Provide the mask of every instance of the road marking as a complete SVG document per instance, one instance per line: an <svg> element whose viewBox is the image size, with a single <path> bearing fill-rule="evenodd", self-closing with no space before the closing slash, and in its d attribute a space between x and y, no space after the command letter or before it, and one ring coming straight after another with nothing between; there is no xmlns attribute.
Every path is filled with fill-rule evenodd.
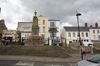
<svg viewBox="0 0 100 66"><path fill-rule="evenodd" d="M36 62L27 62L19 61L19 62L14 65L16 66L20 65L29 66L34 66L34 63Z"/></svg>
<svg viewBox="0 0 100 66"><path fill-rule="evenodd" d="M69 65L72 66L77 66L75 64L71 64L73 65Z"/></svg>
<svg viewBox="0 0 100 66"><path fill-rule="evenodd" d="M55 65L49 64L45 64L45 66L66 66L64 65Z"/></svg>

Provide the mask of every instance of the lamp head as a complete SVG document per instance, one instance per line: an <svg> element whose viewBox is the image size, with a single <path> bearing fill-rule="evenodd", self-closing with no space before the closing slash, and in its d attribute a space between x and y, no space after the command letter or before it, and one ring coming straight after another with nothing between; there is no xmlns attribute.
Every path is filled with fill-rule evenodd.
<svg viewBox="0 0 100 66"><path fill-rule="evenodd" d="M77 13L76 16L81 16L81 13Z"/></svg>

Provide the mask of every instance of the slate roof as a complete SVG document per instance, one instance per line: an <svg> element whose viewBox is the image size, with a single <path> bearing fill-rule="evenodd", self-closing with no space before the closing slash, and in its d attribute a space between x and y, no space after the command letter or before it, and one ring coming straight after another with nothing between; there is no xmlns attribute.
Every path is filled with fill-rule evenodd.
<svg viewBox="0 0 100 66"><path fill-rule="evenodd" d="M56 20L50 19L47 21L59 21L61 20Z"/></svg>
<svg viewBox="0 0 100 66"><path fill-rule="evenodd" d="M63 28L67 31L78 31L78 27L65 27ZM80 29L80 31L89 31L89 28L85 27L79 27Z"/></svg>
<svg viewBox="0 0 100 66"><path fill-rule="evenodd" d="M20 23L33 23L31 22L17 22Z"/></svg>
<svg viewBox="0 0 100 66"><path fill-rule="evenodd" d="M89 27L89 29L100 29L100 27Z"/></svg>

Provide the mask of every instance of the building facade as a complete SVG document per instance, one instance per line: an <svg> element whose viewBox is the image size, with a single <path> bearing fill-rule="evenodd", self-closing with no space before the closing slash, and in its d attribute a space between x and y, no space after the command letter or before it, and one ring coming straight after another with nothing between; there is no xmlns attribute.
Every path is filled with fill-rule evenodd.
<svg viewBox="0 0 100 66"><path fill-rule="evenodd" d="M70 43L76 42L80 42L79 39L79 34L78 27L63 27L63 30L61 36L63 38L67 40L62 40L64 44L65 43L66 46L69 46ZM83 41L90 42L90 38L89 29L86 27L80 27L80 33L81 41Z"/></svg>
<svg viewBox="0 0 100 66"><path fill-rule="evenodd" d="M57 45L57 42L60 42L61 43L60 30L60 26L59 28L60 24L60 20L48 20L48 26L49 30L48 28L49 32L49 45L52 45L54 41Z"/></svg>
<svg viewBox="0 0 100 66"><path fill-rule="evenodd" d="M40 35L45 42L45 44L48 44L48 17L39 16L38 19L39 32L39 37Z"/></svg>
<svg viewBox="0 0 100 66"><path fill-rule="evenodd" d="M92 27L92 24L89 28L90 34L91 35L90 38L91 42L98 43L100 43L100 27L98 27L98 23L96 21L95 26L96 27Z"/></svg>
<svg viewBox="0 0 100 66"><path fill-rule="evenodd" d="M89 28L87 23L85 23L85 27L80 27L80 36L82 41L87 42L100 43L100 27L98 27L98 23L96 21L95 26L96 27L92 27L92 26L91 24ZM78 31L78 27L63 27L63 30L61 35L63 44L66 44L68 47L69 43L75 42L79 42Z"/></svg>

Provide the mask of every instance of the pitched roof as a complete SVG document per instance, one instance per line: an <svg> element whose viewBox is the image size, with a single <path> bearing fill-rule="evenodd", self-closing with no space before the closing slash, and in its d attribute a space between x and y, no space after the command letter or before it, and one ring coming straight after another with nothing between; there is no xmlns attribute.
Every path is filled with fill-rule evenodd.
<svg viewBox="0 0 100 66"><path fill-rule="evenodd" d="M59 21L61 20L56 20L50 19L47 21Z"/></svg>
<svg viewBox="0 0 100 66"><path fill-rule="evenodd" d="M90 29L100 29L100 27L87 27Z"/></svg>
<svg viewBox="0 0 100 66"><path fill-rule="evenodd" d="M33 23L31 22L17 22L20 23Z"/></svg>
<svg viewBox="0 0 100 66"><path fill-rule="evenodd" d="M78 31L78 27L64 27L66 31ZM80 29L80 31L89 31L89 28L85 27L79 27Z"/></svg>

